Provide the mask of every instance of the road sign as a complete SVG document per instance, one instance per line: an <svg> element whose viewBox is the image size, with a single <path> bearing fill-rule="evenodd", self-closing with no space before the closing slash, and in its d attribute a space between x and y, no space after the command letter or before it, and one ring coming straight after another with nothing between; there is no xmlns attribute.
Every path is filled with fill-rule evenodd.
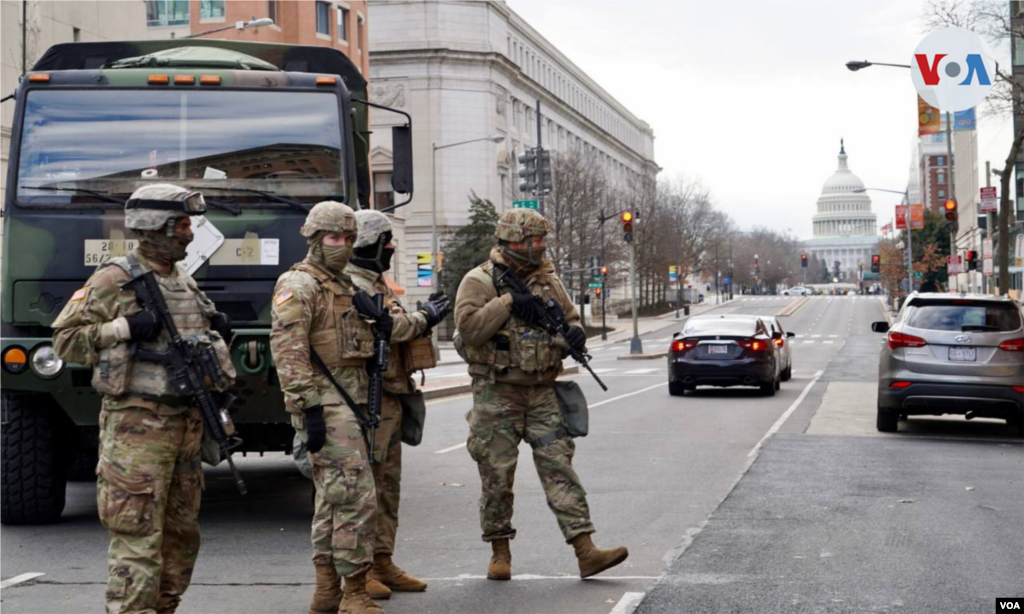
<svg viewBox="0 0 1024 614"><path fill-rule="evenodd" d="M951 255L947 257L947 274L955 274L964 273L963 268L962 257L959 255Z"/></svg>
<svg viewBox="0 0 1024 614"><path fill-rule="evenodd" d="M513 201L513 208L525 208L537 210L538 208L538 200L522 200L520 201Z"/></svg>
<svg viewBox="0 0 1024 614"><path fill-rule="evenodd" d="M989 258L985 258L982 262L983 262L983 269L982 271L984 275L992 275L994 272L994 263L993 259Z"/></svg>
<svg viewBox="0 0 1024 614"><path fill-rule="evenodd" d="M590 288L601 288L603 284L600 282L590 282L589 285Z"/></svg>
<svg viewBox="0 0 1024 614"><path fill-rule="evenodd" d="M980 207L979 211L983 213L994 213L998 211L998 206L997 187L980 187Z"/></svg>
<svg viewBox="0 0 1024 614"><path fill-rule="evenodd" d="M669 265L669 282L675 282L678 280L677 265Z"/></svg>
<svg viewBox="0 0 1024 614"><path fill-rule="evenodd" d="M919 279L923 277L923 273L920 271L915 271L914 270L913 275L915 279Z"/></svg>
<svg viewBox="0 0 1024 614"><path fill-rule="evenodd" d="M725 285L729 285L731 282L731 278L729 277L724 277L722 281L723 284Z"/></svg>

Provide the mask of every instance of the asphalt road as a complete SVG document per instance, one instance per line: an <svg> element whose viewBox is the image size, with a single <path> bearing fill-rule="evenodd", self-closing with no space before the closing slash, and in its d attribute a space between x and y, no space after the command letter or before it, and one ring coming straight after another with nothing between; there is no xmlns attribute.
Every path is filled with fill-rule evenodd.
<svg viewBox="0 0 1024 614"><path fill-rule="evenodd" d="M389 612L515 612L560 613L627 612L650 590L643 611L688 611L679 594L662 592L684 565L701 566L691 558L708 535L709 519L758 462L761 450L772 451L773 439L809 438L808 429L819 428L818 439L875 435L862 424L865 405L873 411L873 393L880 336L870 333L869 323L883 318L880 302L872 297L814 297L782 324L793 333L794 377L772 398L761 397L754 389L701 389L683 398L668 396L665 360L624 361L630 343L592 340L593 366L610 388L603 393L586 373L576 376L591 405L591 435L577 441L576 467L588 492L598 545L627 545L631 556L624 564L591 580L580 581L571 547L564 544L535 476L529 445L522 446L517 485L512 583L489 582L484 578L490 548L479 539L478 511L479 476L465 449L469 395L431 401L423 444L404 451L403 499L396 562L430 583L424 594L398 594L383 604ZM208 469L202 516L203 544L192 585L179 611L183 613L304 612L314 584L309 550L310 486L293 468L289 457L269 455L240 461L251 494L240 500L224 468ZM63 524L47 527L2 527L0 561L4 581L28 573L45 574L4 589L0 595L5 613L101 611L104 591L106 534L96 519L95 486L87 483L71 484ZM1006 439L1001 423L922 421L900 437L940 437L981 439L985 446L1001 441L1010 454L1020 455L1019 443ZM739 297L712 312L775 314L798 298ZM815 485L815 455L796 456L786 483ZM646 352L664 348L681 324L666 319L665 327L643 336ZM835 389L837 411L813 421L832 385L862 386L853 392ZM442 365L430 378L459 377L463 367ZM769 611L747 602L735 611ZM731 558L750 558L750 553L737 551ZM714 605L713 581L706 596Z"/></svg>

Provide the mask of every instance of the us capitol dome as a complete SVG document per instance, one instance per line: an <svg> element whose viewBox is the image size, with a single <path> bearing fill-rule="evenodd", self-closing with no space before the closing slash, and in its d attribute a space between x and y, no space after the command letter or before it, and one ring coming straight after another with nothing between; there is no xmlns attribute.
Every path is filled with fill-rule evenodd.
<svg viewBox="0 0 1024 614"><path fill-rule="evenodd" d="M878 240L877 215L871 211L871 199L865 192L854 192L865 188L864 183L849 169L844 145L841 139L837 170L825 182L817 202L817 212L813 217L813 238L802 243L805 253L815 256L829 265L830 282L835 261L840 263L840 281L857 283L858 279L858 264L863 272L870 273L870 259L876 248ZM807 283L822 283L820 269L807 271Z"/></svg>

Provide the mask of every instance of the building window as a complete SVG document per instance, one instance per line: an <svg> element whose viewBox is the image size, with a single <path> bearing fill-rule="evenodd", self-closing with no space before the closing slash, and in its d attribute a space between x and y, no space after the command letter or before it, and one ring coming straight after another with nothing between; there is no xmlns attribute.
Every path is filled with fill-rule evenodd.
<svg viewBox="0 0 1024 614"><path fill-rule="evenodd" d="M279 25L279 0L269 0L267 3L267 17L273 21L275 25Z"/></svg>
<svg viewBox="0 0 1024 614"><path fill-rule="evenodd" d="M316 33L329 35L329 7L328 3L320 1L316 1Z"/></svg>
<svg viewBox="0 0 1024 614"><path fill-rule="evenodd" d="M937 182L939 185L943 185L946 183L945 174L940 172L941 173L937 173Z"/></svg>
<svg viewBox="0 0 1024 614"><path fill-rule="evenodd" d="M936 166L945 166L945 156L939 156L937 157L936 158Z"/></svg>
<svg viewBox="0 0 1024 614"><path fill-rule="evenodd" d="M392 172L376 172L374 175L374 198L375 208L379 210L387 208L394 204L394 190L391 182Z"/></svg>
<svg viewBox="0 0 1024 614"><path fill-rule="evenodd" d="M349 9L339 6L337 9L337 27L339 40L346 41L350 40L348 32L349 28Z"/></svg>
<svg viewBox="0 0 1024 614"><path fill-rule="evenodd" d="M356 39L357 49L361 52L365 47L365 24L364 20L362 16L357 16L357 24Z"/></svg>
<svg viewBox="0 0 1024 614"><path fill-rule="evenodd" d="M225 0L200 0L200 19L221 18L225 17Z"/></svg>
<svg viewBox="0 0 1024 614"><path fill-rule="evenodd" d="M190 23L189 0L149 0L146 2L147 16L147 26L158 26L187 25Z"/></svg>
<svg viewBox="0 0 1024 614"><path fill-rule="evenodd" d="M946 194L945 190L941 189L937 191L937 195L939 199L941 199L945 198Z"/></svg>

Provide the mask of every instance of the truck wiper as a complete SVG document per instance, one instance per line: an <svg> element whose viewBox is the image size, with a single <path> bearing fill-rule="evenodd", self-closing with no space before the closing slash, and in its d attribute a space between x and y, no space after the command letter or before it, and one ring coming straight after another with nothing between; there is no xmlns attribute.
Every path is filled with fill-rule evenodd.
<svg viewBox="0 0 1024 614"><path fill-rule="evenodd" d="M49 191L71 192L85 194L92 196L102 201L117 204L124 206L126 201L102 192L83 188L73 187L39 186L19 185L20 188Z"/></svg>
<svg viewBox="0 0 1024 614"><path fill-rule="evenodd" d="M210 206L227 211L236 216L242 214L242 208L234 204L215 200L204 199L205 203Z"/></svg>
<svg viewBox="0 0 1024 614"><path fill-rule="evenodd" d="M200 191L209 191L240 192L257 194L274 202L288 205L305 213L309 212L310 208L298 201L278 195L273 192L247 188L230 187L208 186L189 186L189 189Z"/></svg>

